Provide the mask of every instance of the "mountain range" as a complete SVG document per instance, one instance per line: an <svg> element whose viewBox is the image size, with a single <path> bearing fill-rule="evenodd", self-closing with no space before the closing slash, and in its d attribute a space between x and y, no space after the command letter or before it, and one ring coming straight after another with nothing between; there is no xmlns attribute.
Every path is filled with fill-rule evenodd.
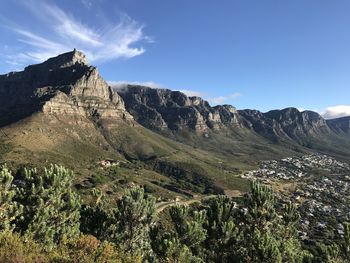
<svg viewBox="0 0 350 263"><path fill-rule="evenodd" d="M0 76L0 161L16 167L26 164L32 164L40 167L53 163L62 163L76 171L77 177L76 187L83 192L97 186L113 195L126 185L132 183L141 183L160 196L189 195L196 193L215 193L224 191L232 193L246 189L248 183L237 176L242 171L256 167L258 161L313 152L325 153L350 162L350 116L326 121L318 113L310 111L301 112L295 108L271 111L264 113L257 110L238 110L230 105L220 105L212 107L208 102L198 97L189 97L178 91L158 89L135 85L126 85L122 87L111 87L100 75L97 68L90 65L82 52L75 50L58 56L36 65L30 65L20 72L13 72ZM101 162L107 160L116 165L113 171L102 166Z"/></svg>

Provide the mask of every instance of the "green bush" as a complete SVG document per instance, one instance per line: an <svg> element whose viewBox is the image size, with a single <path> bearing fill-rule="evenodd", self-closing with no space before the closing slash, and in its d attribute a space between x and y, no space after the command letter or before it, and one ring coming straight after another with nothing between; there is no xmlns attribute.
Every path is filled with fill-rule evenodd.
<svg viewBox="0 0 350 263"><path fill-rule="evenodd" d="M72 238L79 235L80 211L81 203L80 196L72 190L74 176L72 172L61 166L53 165L41 172L36 169L25 169L21 179L21 183L17 188L16 199L23 207L23 214L17 221L17 230L29 237L48 245L52 245L66 239Z"/></svg>

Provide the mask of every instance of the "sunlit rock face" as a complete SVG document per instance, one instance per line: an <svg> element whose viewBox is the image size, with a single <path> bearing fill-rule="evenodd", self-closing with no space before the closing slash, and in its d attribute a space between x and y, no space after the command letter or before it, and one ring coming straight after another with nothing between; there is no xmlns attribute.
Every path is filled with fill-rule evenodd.
<svg viewBox="0 0 350 263"><path fill-rule="evenodd" d="M256 110L242 110L238 111L240 117L246 127L253 130L257 133L264 136L275 140L283 138L289 138L298 141L309 136L318 136L328 134L332 131L327 124L326 120L321 117L318 113L310 111L305 111L301 112L295 108L286 108L281 110L275 110L264 113Z"/></svg>
<svg viewBox="0 0 350 263"><path fill-rule="evenodd" d="M155 130L166 130L177 131L185 129L193 130L198 133L203 133L212 130L218 130L230 125L239 125L239 120L236 109L232 106L221 106L211 107L208 102L198 97L187 97L184 93L177 91L173 91L165 89L155 89L143 86L135 85L128 85L118 90L119 95L124 99L126 108L140 124L148 128Z"/></svg>
<svg viewBox="0 0 350 263"><path fill-rule="evenodd" d="M275 110L265 113L255 110L241 110L237 111L234 106L226 105L210 106L208 102L198 97L189 97L180 92L163 89L157 89L136 85L127 85L118 90L119 95L124 99L126 108L134 117L136 121L148 128L155 130L166 130L177 131L185 129L189 129L199 133L205 133L209 131L218 131L228 129L250 130L264 137L274 141L289 139L299 141L308 136L317 136L325 134L329 134L331 130L324 119L317 112L307 111L301 112L295 108L288 108L281 110Z"/></svg>
<svg viewBox="0 0 350 263"><path fill-rule="evenodd" d="M75 50L49 59L43 63L29 66L20 72L13 72L0 76L0 124L4 125L15 121L39 111L48 114L64 115L77 114L100 119L108 118L121 119L133 119L125 109L123 101L119 95L111 89L99 74L97 68L89 65L86 56L81 52Z"/></svg>

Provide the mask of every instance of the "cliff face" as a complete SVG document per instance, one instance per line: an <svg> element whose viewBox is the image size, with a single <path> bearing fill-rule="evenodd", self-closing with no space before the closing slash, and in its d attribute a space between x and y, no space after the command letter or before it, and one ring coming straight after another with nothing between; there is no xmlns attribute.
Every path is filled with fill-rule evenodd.
<svg viewBox="0 0 350 263"><path fill-rule="evenodd" d="M318 113L310 111L305 111L301 112L295 108L287 108L282 110L275 110L264 113L254 110L240 110L239 113L246 127L265 137L269 138L273 140L277 140L280 138L288 138L299 142L310 136L316 136L330 134L331 130L328 126L325 120Z"/></svg>
<svg viewBox="0 0 350 263"><path fill-rule="evenodd" d="M238 113L245 128L246 128L264 137L274 141L278 140L279 137L286 136L286 135L282 129L277 121L269 118L264 114L261 112L257 110L251 110L247 109L249 110L239 110Z"/></svg>
<svg viewBox="0 0 350 263"><path fill-rule="evenodd" d="M0 125L5 125L11 123L28 116L35 112L39 111L49 114L64 115L77 114L86 117L91 117L99 119L106 119L110 118L119 119L128 119L132 118L125 109L123 101L107 84L101 77L95 67L89 65L84 54L75 50L50 59L40 64L28 66L21 72L14 72L4 75L0 75Z"/></svg>
<svg viewBox="0 0 350 263"><path fill-rule="evenodd" d="M197 134L206 134L211 131L217 132L223 131L220 136L228 136L230 140L237 141L239 137L234 137L236 133L245 134L254 133L274 143L283 142L295 143L308 146L310 139L322 139L322 137L332 135L334 130L318 113L310 111L305 111L301 112L295 108L288 108L280 110L275 110L264 113L256 110L241 110L237 111L233 106L225 105L220 105L212 107L204 100L198 97L188 97L184 94L180 92L163 89L154 89L142 86L128 85L118 91L119 95L124 99L126 108L133 116L135 120L145 127L157 131L169 131L174 132L186 129L192 131ZM342 124L341 129L345 129L346 124Z"/></svg>
<svg viewBox="0 0 350 263"><path fill-rule="evenodd" d="M239 114L246 127L251 129L259 134L274 140L284 137L298 141L309 136L315 136L329 134L331 130L324 119L316 112L306 111L301 112L295 108L287 108L282 110L275 110L264 113L254 110L240 110Z"/></svg>
<svg viewBox="0 0 350 263"><path fill-rule="evenodd" d="M188 97L184 94L180 92L163 89L154 89L142 86L129 85L123 89L118 91L119 95L124 99L126 108L140 124L148 128L159 131L164 130L178 131L184 129L189 129L199 133L205 132L209 130L217 130L225 126L234 125L239 125L237 112L235 108L229 105L212 107L205 101L198 97Z"/></svg>
<svg viewBox="0 0 350 263"><path fill-rule="evenodd" d="M285 133L291 138L295 138L312 135L316 135L329 134L330 130L325 120L318 113L310 111L305 111L301 112L295 108L287 108L279 111L277 110L268 112L264 115L278 122Z"/></svg>
<svg viewBox="0 0 350 263"><path fill-rule="evenodd" d="M224 128L247 129L255 132L263 136L272 140L276 140L280 137L284 137L294 139L311 135L315 135L329 133L330 129L325 121L319 114L309 111L300 112L294 108L289 108L262 113L256 110L243 110L237 111L233 106L223 105L212 107L205 101L198 97L187 97L184 93L162 89L154 89L146 87L129 85L118 91L120 95L124 100L127 109L139 123L148 128L155 130L164 130L168 129L175 131L185 128L193 130L198 133L205 132L211 130L220 130Z"/></svg>

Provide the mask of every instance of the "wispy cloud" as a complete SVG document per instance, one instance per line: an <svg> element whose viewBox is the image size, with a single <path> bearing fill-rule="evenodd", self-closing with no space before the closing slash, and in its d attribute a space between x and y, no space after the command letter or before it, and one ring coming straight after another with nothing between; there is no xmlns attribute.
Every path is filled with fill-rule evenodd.
<svg viewBox="0 0 350 263"><path fill-rule="evenodd" d="M50 57L69 50L69 48L64 45L47 39L25 30L15 28L14 30L17 34L21 36L18 40L21 42L26 44L32 47L29 51L23 52L13 55L8 55L8 59L14 63L22 64L33 61L34 62L40 62Z"/></svg>
<svg viewBox="0 0 350 263"><path fill-rule="evenodd" d="M119 21L113 24L105 24L99 28L91 27L83 23L57 6L43 1L33 5L26 5L38 19L47 25L48 32L45 36L41 33L26 29L25 26L18 25L14 26L15 20L9 28L18 35L18 41L25 45L25 51L14 54L8 54L7 61L11 64L24 64L32 62L39 62L63 52L76 48L83 51L87 55L89 60L93 62L98 62L121 58L131 58L142 54L146 50L139 44L143 42L152 42L151 38L144 34L144 26L125 14L120 14ZM87 4L92 2L86 1L82 1Z"/></svg>
<svg viewBox="0 0 350 263"><path fill-rule="evenodd" d="M321 114L319 110L317 109L311 109L313 108L310 109L301 107L297 107L298 111L302 112L307 111L311 111Z"/></svg>
<svg viewBox="0 0 350 263"><path fill-rule="evenodd" d="M179 91L185 94L190 97L200 97L209 102L213 104L223 104L224 102L243 96L239 93L233 93L227 96L212 97L207 97L207 94L203 92L186 89L173 89L152 81L145 82L141 82L119 81L107 81L109 85L113 87L116 91L122 92L126 90L127 89L127 85L136 85L148 87L155 89L169 89L175 91Z"/></svg>
<svg viewBox="0 0 350 263"><path fill-rule="evenodd" d="M206 93L201 92L192 90L182 89L184 90L181 90L179 91L185 94L190 97L202 97L206 96Z"/></svg>
<svg viewBox="0 0 350 263"><path fill-rule="evenodd" d="M93 4L92 0L81 0L82 5L86 8L89 9L93 6Z"/></svg>
<svg viewBox="0 0 350 263"><path fill-rule="evenodd" d="M209 98L206 98L207 101L214 104L222 104L229 100L237 98L241 96L242 96L242 94L237 92L235 93L233 93L226 96L222 96Z"/></svg>
<svg viewBox="0 0 350 263"><path fill-rule="evenodd" d="M141 82L133 81L107 81L107 83L115 89L118 90L122 90L126 88L128 84L129 85L133 85L149 87L155 89L166 89L166 87L158 83L156 83L152 81Z"/></svg>
<svg viewBox="0 0 350 263"><path fill-rule="evenodd" d="M155 89L165 89L176 90L167 87L161 84L151 81L141 82L131 81L107 81L109 85L114 87L115 89L120 91L125 89L127 86L128 85L136 85L148 87ZM197 91L185 89L180 89L182 90L177 90L185 94L190 97L196 96L197 97L204 97L205 95L206 94L198 91Z"/></svg>
<svg viewBox="0 0 350 263"><path fill-rule="evenodd" d="M350 105L337 105L335 106L328 107L320 114L326 119L330 119L342 117L346 116L350 116Z"/></svg>
<svg viewBox="0 0 350 263"><path fill-rule="evenodd" d="M53 18L56 23L53 27L57 34L64 38L71 39L73 41L77 41L89 45L98 47L99 46L103 46L103 44L100 40L100 35L92 29L86 26L74 19L74 17L70 16L58 7L54 5L43 4L43 8L46 14L51 18Z"/></svg>

